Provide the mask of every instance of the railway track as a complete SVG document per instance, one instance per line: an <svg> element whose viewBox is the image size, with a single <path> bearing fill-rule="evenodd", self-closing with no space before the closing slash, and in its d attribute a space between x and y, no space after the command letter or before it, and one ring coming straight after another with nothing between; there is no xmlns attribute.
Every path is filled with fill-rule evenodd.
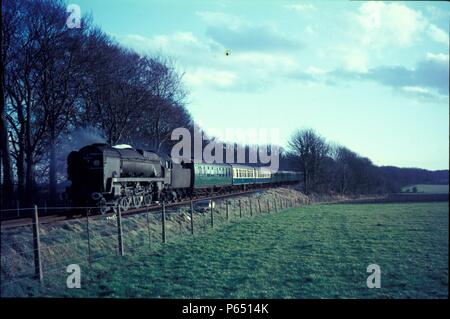
<svg viewBox="0 0 450 319"><path fill-rule="evenodd" d="M84 217L87 211L98 211L98 208L94 207L79 207L75 208L67 207L55 208L57 209L61 209L53 214L41 216L39 218L39 223L43 224L79 219ZM189 199L173 202L165 203L165 208L173 208L175 207L189 205L191 201L196 201L220 199L252 194L257 193L262 191L262 189L252 189L250 190L233 192L229 193L203 196L197 196ZM27 226L32 225L32 217L4 219L0 221L2 230L3 229L14 227ZM123 218L145 212L159 212L162 208L162 202L148 206L130 209L121 213ZM115 212L109 212L100 216L109 217L115 215ZM74 214L72 209L77 209L78 213ZM54 208L45 208L51 210Z"/></svg>

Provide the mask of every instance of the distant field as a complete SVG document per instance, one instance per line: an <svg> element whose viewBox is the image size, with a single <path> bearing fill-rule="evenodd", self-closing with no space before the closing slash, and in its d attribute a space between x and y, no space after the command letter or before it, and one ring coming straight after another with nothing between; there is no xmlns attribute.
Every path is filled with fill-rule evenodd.
<svg viewBox="0 0 450 319"><path fill-rule="evenodd" d="M417 192L424 193L436 194L449 193L449 185L436 185L420 184L416 184L418 185L413 185L407 186L402 188L402 192L411 192L413 191L413 187L416 186L417 188Z"/></svg>
<svg viewBox="0 0 450 319"><path fill-rule="evenodd" d="M213 231L209 231L168 244L150 255L132 255L94 263L91 272L84 272L81 289L64 289L45 293L50 296L176 298L448 298L448 203L415 203L406 204L312 205L229 224ZM377 263L381 268L381 289L370 289L366 287L367 265Z"/></svg>

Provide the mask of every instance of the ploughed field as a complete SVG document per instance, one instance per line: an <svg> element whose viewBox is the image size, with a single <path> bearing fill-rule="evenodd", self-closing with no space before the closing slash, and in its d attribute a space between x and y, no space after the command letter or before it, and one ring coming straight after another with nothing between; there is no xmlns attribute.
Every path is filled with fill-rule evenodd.
<svg viewBox="0 0 450 319"><path fill-rule="evenodd" d="M328 205L313 205L290 209L280 212L231 222L216 229L207 231L166 244L150 254L132 254L122 257L105 259L93 264L90 271L82 269L81 289L62 288L42 291L37 294L47 296L177 298L448 298L448 202L440 203L382 204ZM381 269L381 288L367 289L366 280L369 275L366 271L369 264L378 264Z"/></svg>

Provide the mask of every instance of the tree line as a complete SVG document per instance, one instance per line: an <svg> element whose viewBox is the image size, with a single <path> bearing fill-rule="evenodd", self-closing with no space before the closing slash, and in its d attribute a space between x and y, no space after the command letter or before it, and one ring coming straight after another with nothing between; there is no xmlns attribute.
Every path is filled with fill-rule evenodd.
<svg viewBox="0 0 450 319"><path fill-rule="evenodd" d="M283 157L282 168L287 169L296 169L302 171L304 175L304 189L307 194L311 192L347 194L379 194L399 192L403 186L418 183L448 184L448 170L434 171L415 168L401 168L390 166L376 166L367 158L360 155L344 146L330 143L313 129L301 129L293 134L288 144L288 149Z"/></svg>

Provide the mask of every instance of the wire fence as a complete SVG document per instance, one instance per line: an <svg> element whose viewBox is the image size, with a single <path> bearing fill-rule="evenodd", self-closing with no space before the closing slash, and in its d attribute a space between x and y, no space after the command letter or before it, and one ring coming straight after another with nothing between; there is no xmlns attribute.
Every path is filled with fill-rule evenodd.
<svg viewBox="0 0 450 319"><path fill-rule="evenodd" d="M284 198L280 196L269 198L251 195L247 197L209 200L191 201L189 205L168 207L163 203L159 210L127 215L120 212L108 216L91 214L90 209L86 209L86 214L82 218L63 221L40 223L39 218L41 207L34 206L32 225L12 227L2 231L1 258L1 296L32 295L33 286L40 289L51 288L55 285L66 285L67 265L76 264L89 267L95 262L107 257L121 256L144 252L151 253L162 247L165 243L179 240L184 237L207 231L228 223L251 218L266 214L276 213L288 208L307 204L301 199Z"/></svg>

